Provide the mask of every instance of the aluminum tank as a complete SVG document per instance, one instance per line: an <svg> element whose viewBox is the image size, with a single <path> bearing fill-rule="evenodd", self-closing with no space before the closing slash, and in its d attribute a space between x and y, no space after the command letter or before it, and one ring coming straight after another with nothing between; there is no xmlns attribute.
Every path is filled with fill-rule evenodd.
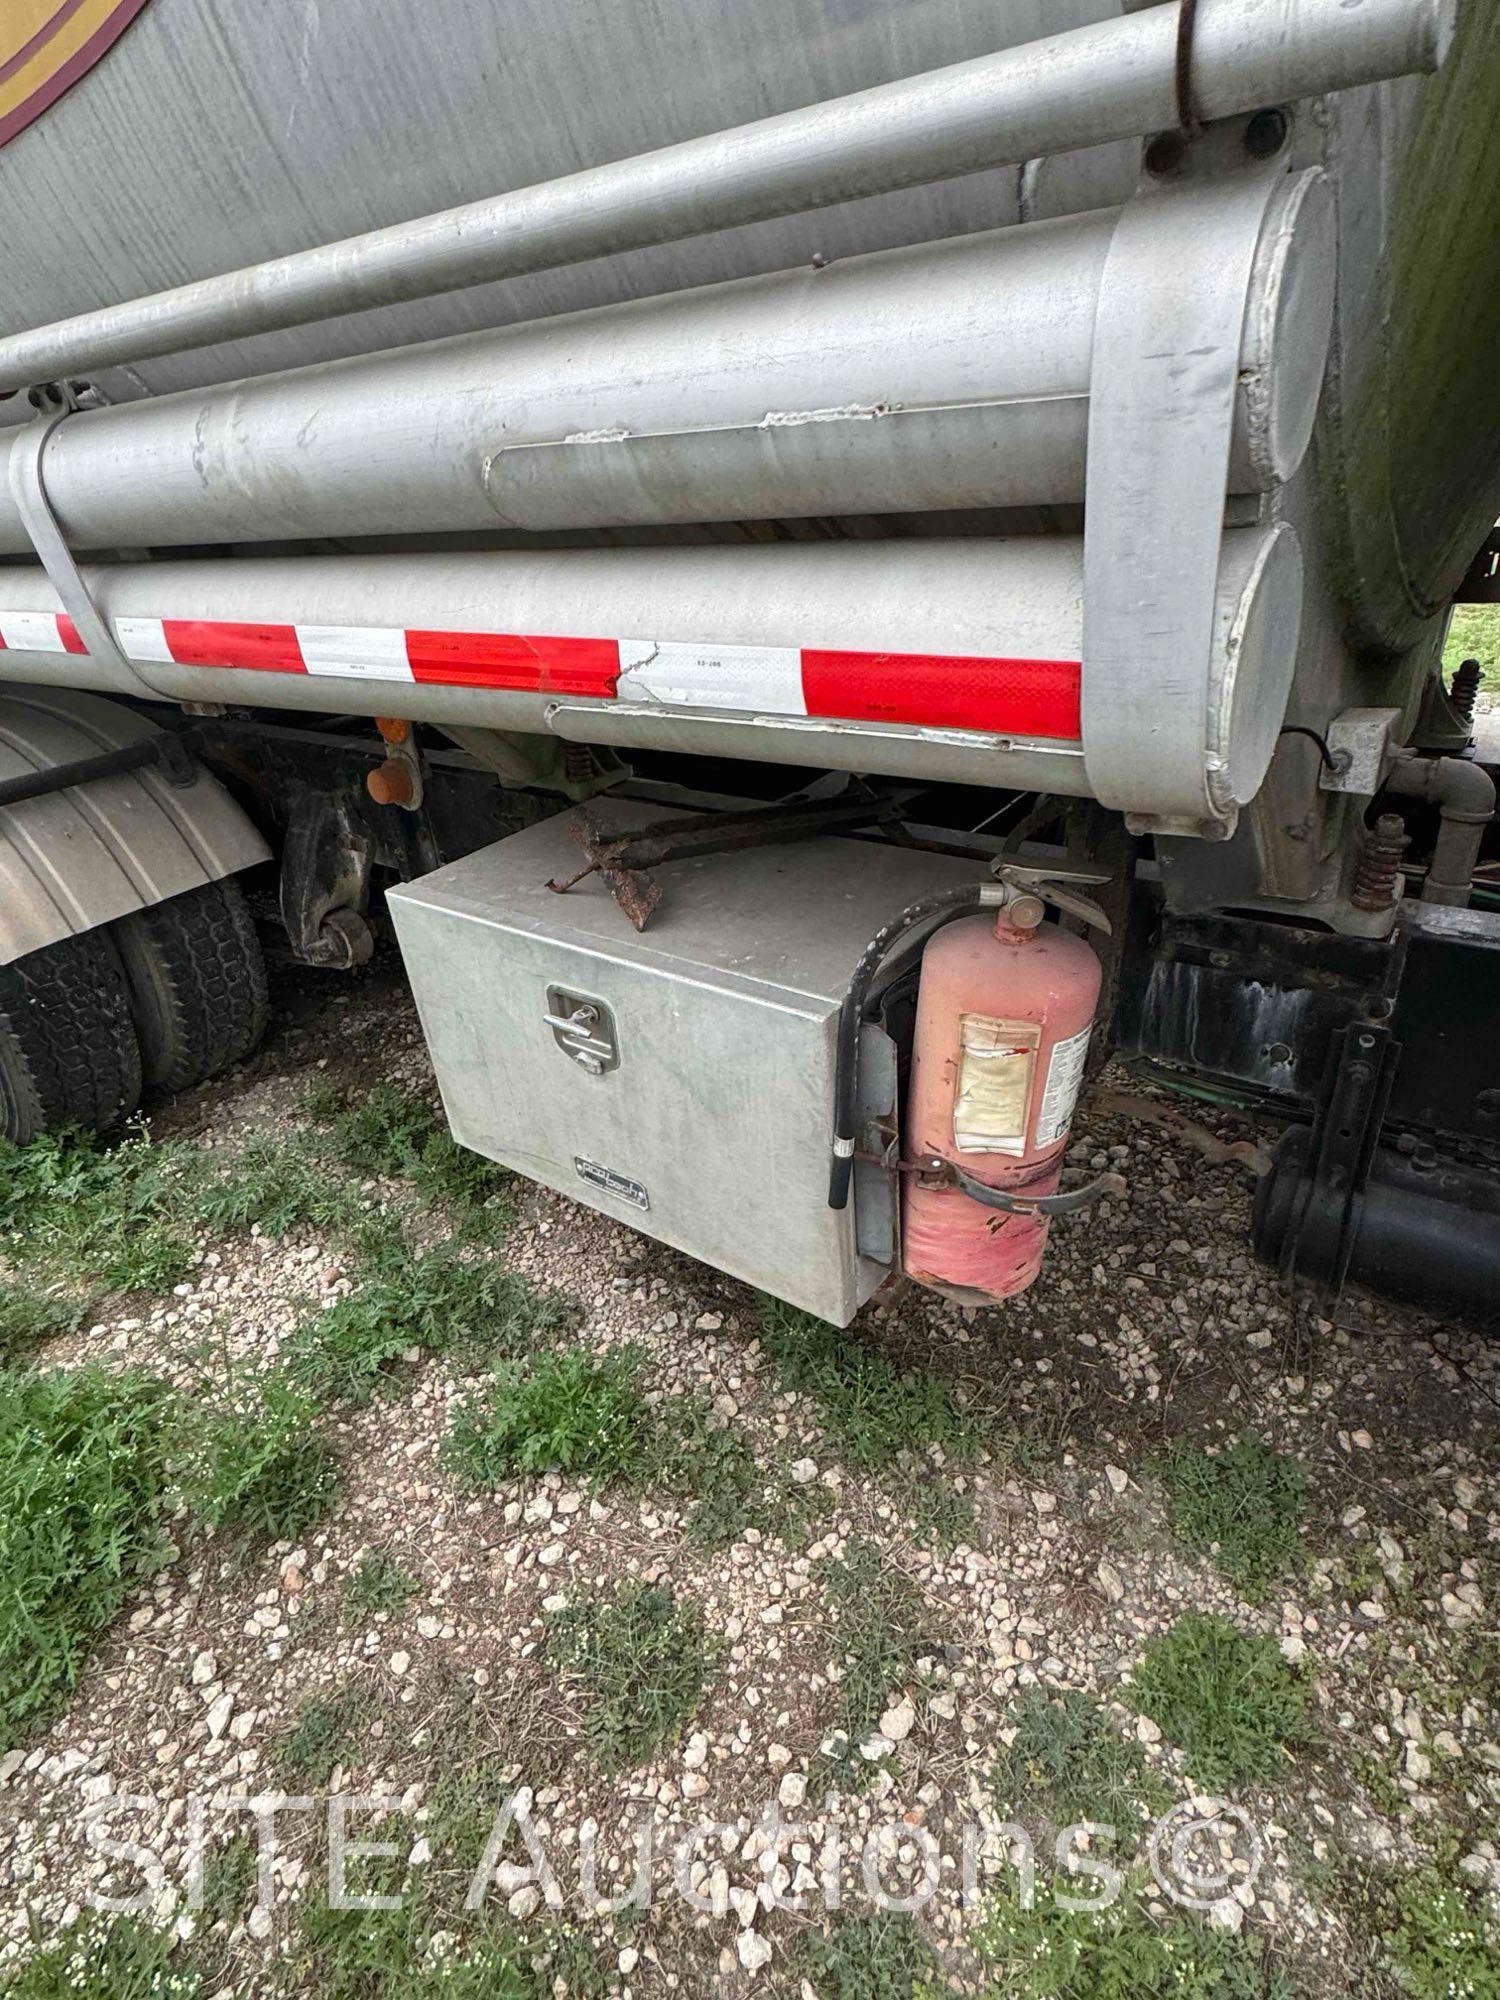
<svg viewBox="0 0 1500 2000"><path fill-rule="evenodd" d="M731 9L707 0L574 0L559 9L475 0L312 0L271 10L242 0L90 0L68 10L75 42L96 16L95 39L48 52L0 46L0 69L13 93L37 70L36 116L0 97L0 186L9 219L0 330L7 332L463 201L1135 10L1114 0L767 0ZM1458 50L1434 81L1344 93L1303 121L1301 151L1330 165L1341 191L1340 319L1315 485L1297 504L1305 539L1323 541L1330 626L1394 652L1420 643L1500 501L1500 386L1491 365L1500 319L1491 255L1500 222L1500 13L1489 0L1464 0ZM103 386L120 399L768 271L1121 199L1134 181L1136 148L1123 145L875 198L335 322L108 371Z"/></svg>

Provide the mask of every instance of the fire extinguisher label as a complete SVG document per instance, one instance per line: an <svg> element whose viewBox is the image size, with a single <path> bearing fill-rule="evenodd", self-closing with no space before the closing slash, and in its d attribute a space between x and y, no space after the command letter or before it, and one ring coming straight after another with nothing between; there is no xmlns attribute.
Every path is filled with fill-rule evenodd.
<svg viewBox="0 0 1500 2000"><path fill-rule="evenodd" d="M1069 1129L1082 1082L1092 1031L1091 1026L1053 1047L1038 1117L1034 1144L1039 1147L1049 1146L1065 1135Z"/></svg>
<svg viewBox="0 0 1500 2000"><path fill-rule="evenodd" d="M1019 1157L1024 1152L1026 1122L1040 1033L1036 1023L999 1020L977 1015L961 1016L962 1048L954 1109L953 1136L960 1151L967 1153L1003 1153Z"/></svg>

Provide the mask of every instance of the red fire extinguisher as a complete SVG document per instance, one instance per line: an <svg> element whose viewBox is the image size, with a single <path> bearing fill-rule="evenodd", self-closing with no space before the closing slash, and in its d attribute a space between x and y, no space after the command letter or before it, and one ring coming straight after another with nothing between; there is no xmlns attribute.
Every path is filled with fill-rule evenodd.
<svg viewBox="0 0 1500 2000"><path fill-rule="evenodd" d="M1087 941L1044 920L1048 901L1108 931L1109 921L1095 904L1037 870L1002 869L1000 908L949 923L931 938L923 954L904 1139L903 1267L911 1277L964 1303L989 1303L1018 1295L1036 1279L1041 1265L1052 1214L1097 1199L1110 1185L1097 1183L1077 1196L1058 1194L1059 1177L1083 1074L1101 985L1101 963Z"/></svg>

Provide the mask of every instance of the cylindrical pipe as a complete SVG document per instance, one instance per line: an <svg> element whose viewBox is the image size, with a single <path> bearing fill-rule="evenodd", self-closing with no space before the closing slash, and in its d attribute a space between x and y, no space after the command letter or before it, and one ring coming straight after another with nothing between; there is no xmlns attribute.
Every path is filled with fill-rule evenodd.
<svg viewBox="0 0 1500 2000"><path fill-rule="evenodd" d="M1084 499L1090 380L1099 293L1119 210L1108 210L793 271L71 416L55 428L44 449L48 499L74 548L508 529L534 530L931 509L1069 504ZM1267 217L1245 317L1230 485L1235 492L1269 488L1295 472L1311 435L1333 319L1334 223L1328 182L1316 172L1289 178ZM17 444L0 440L0 553L30 546L4 469Z"/></svg>
<svg viewBox="0 0 1500 2000"><path fill-rule="evenodd" d="M1496 810L1496 787L1482 766L1465 758L1433 758L1409 758L1397 764L1387 781L1388 788L1399 795L1424 799L1440 805L1439 830L1422 893L1423 902L1461 908L1469 906L1482 840Z"/></svg>
<svg viewBox="0 0 1500 2000"><path fill-rule="evenodd" d="M1164 4L1009 50L281 258L0 340L0 388L13 388L657 244L1176 125L1177 3ZM1457 0L1254 0L1199 0L1193 51L1193 87L1200 115L1209 120L1437 67L1452 38Z"/></svg>
<svg viewBox="0 0 1500 2000"><path fill-rule="evenodd" d="M125 654L163 698L319 709L616 740L709 750L705 727L729 728L741 753L805 764L1087 792L1079 732L1083 543L1064 537L479 554L230 560L94 567L84 577ZM1284 683L1280 616L1260 614L1264 600L1300 590L1300 564L1275 561L1290 529L1234 529L1225 536L1209 712L1273 745L1276 721L1257 715L1250 690L1259 681L1274 704ZM39 567L0 567L0 676L12 680L91 687L97 674ZM1203 760L1225 754L1218 742L1201 746Z"/></svg>

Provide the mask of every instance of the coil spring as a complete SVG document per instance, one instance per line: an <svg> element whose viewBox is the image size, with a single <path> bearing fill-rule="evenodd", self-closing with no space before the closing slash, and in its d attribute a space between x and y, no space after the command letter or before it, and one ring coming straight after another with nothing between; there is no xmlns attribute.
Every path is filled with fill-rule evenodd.
<svg viewBox="0 0 1500 2000"><path fill-rule="evenodd" d="M1383 814L1366 834L1351 890L1351 902L1354 908L1373 913L1388 909L1398 900L1401 859L1410 840L1399 814Z"/></svg>

